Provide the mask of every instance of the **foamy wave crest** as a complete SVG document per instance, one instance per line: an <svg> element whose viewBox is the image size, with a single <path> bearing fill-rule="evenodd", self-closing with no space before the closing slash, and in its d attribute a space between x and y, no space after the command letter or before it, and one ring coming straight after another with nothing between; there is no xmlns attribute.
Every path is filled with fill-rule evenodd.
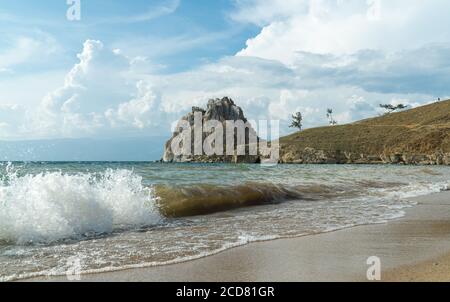
<svg viewBox="0 0 450 302"><path fill-rule="evenodd" d="M17 244L40 243L47 243L65 239L72 239L99 234L110 233L117 229L131 228L154 225L160 221L160 216L155 206L152 189L143 186L141 177L128 170L109 170L101 174L82 173L70 175L59 172L48 172L35 175L29 174L22 176L10 171L0 184L0 241L12 242Z"/></svg>

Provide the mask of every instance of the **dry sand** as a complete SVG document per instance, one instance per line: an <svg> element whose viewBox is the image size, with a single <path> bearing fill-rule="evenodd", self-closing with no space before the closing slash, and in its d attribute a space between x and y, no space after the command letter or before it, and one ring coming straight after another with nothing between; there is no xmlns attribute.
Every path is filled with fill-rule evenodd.
<svg viewBox="0 0 450 302"><path fill-rule="evenodd" d="M82 276L82 281L367 281L366 274L369 267L366 262L370 256L380 257L382 270L381 281L450 281L450 191L414 199L420 204L409 210L404 218L381 225L362 226L335 232L290 239L277 240L251 244L226 251L220 254L180 264ZM67 281L63 276L58 278L37 278L32 281Z"/></svg>

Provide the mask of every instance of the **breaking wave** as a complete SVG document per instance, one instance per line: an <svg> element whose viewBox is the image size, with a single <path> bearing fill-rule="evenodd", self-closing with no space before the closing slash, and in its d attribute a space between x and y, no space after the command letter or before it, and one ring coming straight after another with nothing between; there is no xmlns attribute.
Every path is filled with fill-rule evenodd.
<svg viewBox="0 0 450 302"><path fill-rule="evenodd" d="M340 197L354 197L359 195L364 191L360 188L386 188L398 186L399 183L376 182L355 182L353 187L346 186L310 184L306 185L296 185L278 184L267 182L246 182L240 185L225 185L199 184L184 186L179 186L157 185L154 190L157 200L157 204L160 211L165 217L181 217L202 215L246 207L279 203L285 201L299 200L304 201L312 201Z"/></svg>
<svg viewBox="0 0 450 302"><path fill-rule="evenodd" d="M401 186L399 182L354 181L352 185L326 184L311 184L299 185L277 184L269 182L244 182L238 185L198 184L182 185L168 185L158 184L150 186L144 186L142 177L130 170L120 169L109 169L104 172L84 173L43 172L34 174L30 173L22 175L10 164L0 178L0 243L28 244L41 243L45 244L63 240L79 240L126 230L132 230L161 224L167 218L173 218L202 215L246 207L279 203L285 201L299 200L304 201L318 201L343 197L348 199L366 194L371 188L380 192ZM434 188L419 186L404 189L411 196L446 189L441 186ZM404 190L393 190L399 194Z"/></svg>
<svg viewBox="0 0 450 302"><path fill-rule="evenodd" d="M155 202L151 189L143 186L141 177L128 170L111 170L101 173L83 173L70 175L59 172L47 172L34 175L30 174L19 176L17 171L13 172L9 170L0 183L0 242L21 244L38 243L47 243L65 239L78 239L100 234L110 233L118 229L150 226L158 223L161 218L155 207Z"/></svg>
<svg viewBox="0 0 450 302"><path fill-rule="evenodd" d="M163 215L170 217L180 217L201 215L239 208L266 204L301 198L301 194L292 189L278 185L273 184L255 183L250 183L236 186L221 186L204 184L180 187L176 187L161 185L155 187L155 192L158 197L158 205Z"/></svg>

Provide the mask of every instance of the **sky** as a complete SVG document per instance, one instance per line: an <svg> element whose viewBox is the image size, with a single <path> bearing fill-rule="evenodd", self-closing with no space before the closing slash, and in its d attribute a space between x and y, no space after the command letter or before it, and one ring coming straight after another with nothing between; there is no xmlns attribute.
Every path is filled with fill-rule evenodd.
<svg viewBox="0 0 450 302"><path fill-rule="evenodd" d="M80 0L80 20L68 20L67 12L73 5L64 0L25 1L21 0L1 0L0 5L0 141L63 139L119 139L130 137L170 136L171 125L194 106L204 106L209 98L229 96L242 108L249 119L280 120L282 135L294 131L288 127L292 113L299 111L303 113L305 127L327 126L326 109L333 108L337 122L341 124L381 114L379 103L406 104L413 107L450 97L450 4L448 0L144 0L123 1L115 0Z"/></svg>

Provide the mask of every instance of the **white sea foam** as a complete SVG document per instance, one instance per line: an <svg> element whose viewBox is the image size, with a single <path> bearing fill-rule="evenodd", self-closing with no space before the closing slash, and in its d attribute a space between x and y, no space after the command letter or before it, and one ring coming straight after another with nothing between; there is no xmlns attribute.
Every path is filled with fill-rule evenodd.
<svg viewBox="0 0 450 302"><path fill-rule="evenodd" d="M398 190L398 188L394 189L378 189L378 191L385 193L385 198L406 199L427 195L449 190L449 184L446 182L436 182L434 183L411 183Z"/></svg>
<svg viewBox="0 0 450 302"><path fill-rule="evenodd" d="M160 216L155 209L151 189L143 186L141 177L128 170L109 170L100 174L65 174L61 172L48 172L35 175L29 174L20 177L16 172L9 171L7 179L0 183L0 241L12 242L17 244L34 243L46 243L68 238L78 238L92 234L110 233L117 228L124 228L153 225L159 222Z"/></svg>
<svg viewBox="0 0 450 302"><path fill-rule="evenodd" d="M155 267L160 266L177 264L200 259L210 256L216 255L227 250L246 245L252 243L270 241L278 239L296 238L307 235L305 234L301 234L294 236L279 236L275 235L265 236L258 236L242 233L241 234L236 242L228 243L224 243L220 248L206 252L201 253L191 256L183 256L167 261L145 262L137 264L117 266L119 267L109 266L98 269L88 269L77 272L82 275L114 272L132 269ZM0 277L0 282L9 282L18 280L42 277L59 277L67 274L66 268L58 268L56 269L51 269L38 272L11 275L6 277ZM326 232L333 232L342 228L336 228L325 231Z"/></svg>

